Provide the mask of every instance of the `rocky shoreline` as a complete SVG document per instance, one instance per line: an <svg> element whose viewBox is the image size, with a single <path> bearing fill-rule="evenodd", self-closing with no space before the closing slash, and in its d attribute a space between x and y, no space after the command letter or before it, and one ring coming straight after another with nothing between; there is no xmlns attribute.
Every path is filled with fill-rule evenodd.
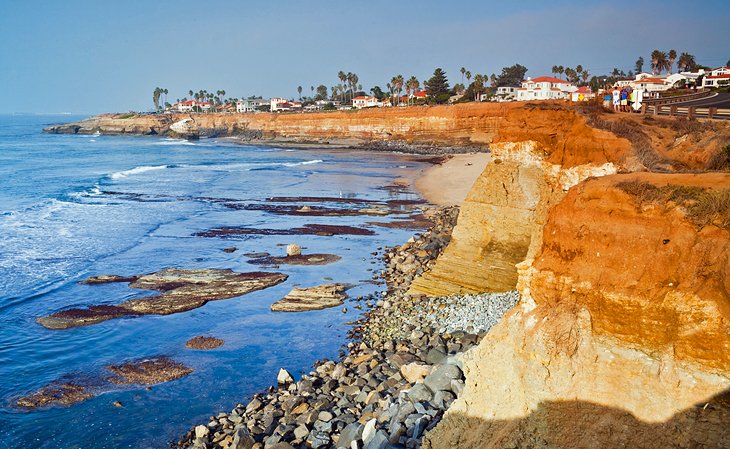
<svg viewBox="0 0 730 449"><path fill-rule="evenodd" d="M458 207L441 208L431 218L434 224L428 231L413 237L402 246L387 249L383 255L387 268L379 275L387 284L387 292L359 300L367 310L349 334L351 341L345 346L338 361L322 360L315 363L312 371L295 381L292 375L282 367L275 386L255 395L246 404L239 404L230 412L211 416L208 423L196 426L171 447L182 449L218 449L357 448L374 449L419 447L424 434L439 422L444 413L465 387L461 354L475 346L498 319L518 302L517 292L436 298L412 297L406 293L414 277L422 273L447 245L458 214Z"/></svg>

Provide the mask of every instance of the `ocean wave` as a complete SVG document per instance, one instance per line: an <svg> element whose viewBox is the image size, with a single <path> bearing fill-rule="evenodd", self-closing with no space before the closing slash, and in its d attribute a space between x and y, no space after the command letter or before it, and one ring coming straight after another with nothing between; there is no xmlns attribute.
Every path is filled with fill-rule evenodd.
<svg viewBox="0 0 730 449"><path fill-rule="evenodd" d="M292 163L283 163L282 165L287 167L291 167L305 165L310 165L315 164L322 163L325 161L318 159L314 160L312 160L300 162Z"/></svg>
<svg viewBox="0 0 730 449"><path fill-rule="evenodd" d="M177 139L167 138L153 143L152 145L161 146L169 146L180 145L193 146L197 146L197 144L185 139Z"/></svg>
<svg viewBox="0 0 730 449"><path fill-rule="evenodd" d="M135 167L131 169L113 173L109 175L109 178L116 180L126 178L130 176L150 171L161 170L169 168L173 168L168 165L160 165L158 166L141 166Z"/></svg>

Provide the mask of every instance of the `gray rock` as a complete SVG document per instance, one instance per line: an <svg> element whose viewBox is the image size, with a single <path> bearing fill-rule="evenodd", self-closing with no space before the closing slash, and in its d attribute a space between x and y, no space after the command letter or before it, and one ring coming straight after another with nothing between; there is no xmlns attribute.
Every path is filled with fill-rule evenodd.
<svg viewBox="0 0 730 449"><path fill-rule="evenodd" d="M413 402L418 402L431 401L432 397L432 393L427 383L423 384L420 383L415 385L409 390L407 394L409 399ZM428 377L425 379L428 380Z"/></svg>
<svg viewBox="0 0 730 449"><path fill-rule="evenodd" d="M307 443L310 447L314 449L329 445L331 441L330 437L327 433L314 430L309 435L307 438Z"/></svg>
<svg viewBox="0 0 730 449"><path fill-rule="evenodd" d="M443 364L445 365L437 365L425 379L423 383L433 391L444 390L451 390L451 381L455 379L460 379L462 376L461 370L455 365Z"/></svg>
<svg viewBox="0 0 730 449"><path fill-rule="evenodd" d="M434 395L432 403L438 408L444 411L448 406L455 398L454 394L449 391L439 390ZM452 385L453 387L453 380Z"/></svg>
<svg viewBox="0 0 730 449"><path fill-rule="evenodd" d="M283 385L288 385L294 382L294 380L291 374L286 370L282 368L281 367L277 376L277 380L278 384Z"/></svg>
<svg viewBox="0 0 730 449"><path fill-rule="evenodd" d="M319 421L319 420L314 423L314 429L318 431L318 432L331 433L333 429L333 423L331 422Z"/></svg>
<svg viewBox="0 0 730 449"><path fill-rule="evenodd" d="M331 421L333 418L333 414L328 411L324 410L318 413L318 419L322 421L327 422Z"/></svg>
<svg viewBox="0 0 730 449"><path fill-rule="evenodd" d="M363 449L386 449L390 446L387 434L381 430L377 430L373 435L368 441L364 443Z"/></svg>
<svg viewBox="0 0 730 449"><path fill-rule="evenodd" d="M358 440L362 439L362 435L364 426L356 422L354 422L349 424L341 431L339 439L337 443L337 448L343 448L350 449L352 442Z"/></svg>
<svg viewBox="0 0 730 449"><path fill-rule="evenodd" d="M363 429L362 436L363 443L367 446L368 442L375 436L376 430L376 425L377 421L374 417L366 423Z"/></svg>
<svg viewBox="0 0 730 449"><path fill-rule="evenodd" d="M249 432L245 425L240 425L235 428L232 444L229 448L232 449L251 449L255 443L254 439Z"/></svg>
<svg viewBox="0 0 730 449"><path fill-rule="evenodd" d="M465 385L463 380L457 379L453 379L451 382L451 390L457 397L460 396L463 390Z"/></svg>
<svg viewBox="0 0 730 449"><path fill-rule="evenodd" d="M412 437L417 439L420 438L424 431L428 423L428 419L425 417L419 417L414 424L413 430Z"/></svg>
<svg viewBox="0 0 730 449"><path fill-rule="evenodd" d="M428 351L426 358L426 362L431 365L435 365L440 363L447 355L445 352L437 348L433 348Z"/></svg>
<svg viewBox="0 0 730 449"><path fill-rule="evenodd" d="M294 435L295 439L302 441L308 436L310 432L306 425L301 425L294 429Z"/></svg>

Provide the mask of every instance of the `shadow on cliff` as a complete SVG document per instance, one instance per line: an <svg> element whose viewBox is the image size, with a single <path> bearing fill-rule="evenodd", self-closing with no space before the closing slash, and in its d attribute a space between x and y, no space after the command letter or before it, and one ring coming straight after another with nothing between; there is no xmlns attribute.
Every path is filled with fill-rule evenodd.
<svg viewBox="0 0 730 449"><path fill-rule="evenodd" d="M422 447L432 449L558 448L572 449L577 448L625 448L629 449L646 448L730 448L730 389L713 397L708 403L702 403L675 415L664 423L649 423L641 421L627 411L582 401L567 401L543 402L529 415L523 418L511 420L486 420L456 413L443 420L428 436L428 441Z"/></svg>

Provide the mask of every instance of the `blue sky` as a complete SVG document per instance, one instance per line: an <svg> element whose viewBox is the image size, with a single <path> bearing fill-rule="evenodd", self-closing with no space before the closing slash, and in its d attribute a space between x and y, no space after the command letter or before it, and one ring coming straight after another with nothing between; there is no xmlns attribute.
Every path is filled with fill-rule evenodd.
<svg viewBox="0 0 730 449"><path fill-rule="evenodd" d="M3 94L0 112L94 112L150 109L152 91L157 85L169 89L168 100L186 96L189 89L224 90L231 96L251 95L297 97L296 86L335 85L338 70L356 72L366 90L375 85L383 87L396 73L426 79L436 67L444 67L452 83L462 80L458 69L464 66L473 73L498 73L503 66L520 63L529 68L528 76L548 75L553 64L575 67L579 63L593 74L608 72L615 66L629 71L640 54L647 60L653 48L692 52L700 63L718 67L730 59L730 39L727 32L730 21L730 0L692 2L668 0L570 1L418 1L404 2L380 1L211 0L207 1L128 0L116 2L77 0L0 0L0 84Z"/></svg>

